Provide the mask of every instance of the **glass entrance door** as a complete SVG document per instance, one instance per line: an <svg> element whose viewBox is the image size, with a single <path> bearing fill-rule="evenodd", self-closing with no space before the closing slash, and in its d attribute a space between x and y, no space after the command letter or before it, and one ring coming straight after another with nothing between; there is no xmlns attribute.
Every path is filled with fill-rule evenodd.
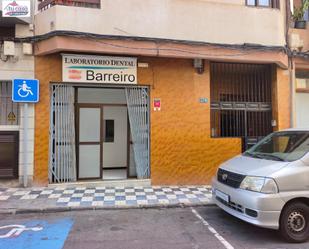
<svg viewBox="0 0 309 249"><path fill-rule="evenodd" d="M78 110L79 118L78 123L79 123L78 146L78 179L85 179L102 178L102 126L101 122L102 118L102 108L99 106L95 106L79 106Z"/></svg>
<svg viewBox="0 0 309 249"><path fill-rule="evenodd" d="M128 118L127 107L122 105L116 106L118 105L84 104L80 104L78 108L78 122L79 126L78 139L78 179L102 179L106 180L125 179L127 178L128 161Z"/></svg>
<svg viewBox="0 0 309 249"><path fill-rule="evenodd" d="M120 179L127 179L128 159L128 115L126 106L109 106L107 105L103 107L103 118L104 122L103 127L104 131L103 134L103 180Z"/></svg>

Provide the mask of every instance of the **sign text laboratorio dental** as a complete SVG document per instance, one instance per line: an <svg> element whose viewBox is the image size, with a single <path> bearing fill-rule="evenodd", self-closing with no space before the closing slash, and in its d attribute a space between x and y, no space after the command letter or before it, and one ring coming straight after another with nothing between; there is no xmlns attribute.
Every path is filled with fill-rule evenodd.
<svg viewBox="0 0 309 249"><path fill-rule="evenodd" d="M82 55L62 54L63 80L65 82L79 82L115 84L137 84L137 58L121 57L98 56L86 55Z"/></svg>

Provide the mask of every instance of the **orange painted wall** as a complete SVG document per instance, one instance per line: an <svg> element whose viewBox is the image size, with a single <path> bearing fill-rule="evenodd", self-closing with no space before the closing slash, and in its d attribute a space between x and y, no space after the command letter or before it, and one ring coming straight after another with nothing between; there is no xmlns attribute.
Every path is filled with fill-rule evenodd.
<svg viewBox="0 0 309 249"><path fill-rule="evenodd" d="M273 119L275 119L277 123L276 127L274 127L274 130L280 130L290 128L291 122L290 124L291 117L290 112L291 114L291 103L290 94L291 96L290 80L288 70L286 70L279 68L276 69L276 66L273 66L274 70L273 71L273 83L272 81L273 87L272 97L273 105Z"/></svg>
<svg viewBox="0 0 309 249"><path fill-rule="evenodd" d="M34 183L39 185L48 184L48 160L49 140L49 124L50 102L49 81L61 81L62 77L62 73L61 64L62 63L60 55L50 55L43 57L35 57L35 76L40 82L40 101L35 106L35 130L34 165Z"/></svg>
<svg viewBox="0 0 309 249"><path fill-rule="evenodd" d="M151 101L154 98L160 98L162 103L161 111L151 111L151 177L153 185L162 184L205 184L210 183L211 177L214 175L219 164L225 160L241 152L241 144L240 139L230 139L226 138L220 139L210 139L210 103L204 104L199 103L199 98L202 97L210 98L210 84L209 63L205 64L205 72L202 74L197 74L193 68L192 64L192 60L172 59L141 59L138 61L148 62L150 66L148 69L140 68L138 72L139 84L151 84Z"/></svg>
<svg viewBox="0 0 309 249"><path fill-rule="evenodd" d="M202 75L196 73L192 65L192 60L182 59L152 58L140 57L137 61L150 63L148 68L138 68L138 78L139 84L150 85L151 93L151 105L154 98L160 98L162 103L162 111L151 111L151 177L153 185L166 184L209 184L211 179L220 163L241 152L241 141L237 138L210 138L210 105L198 103L200 97L210 98L210 86L209 63L205 63L205 71ZM47 183L48 161L49 101L49 81L61 81L61 55L49 55L47 56L36 57L36 78L40 79L41 100L36 106L35 147L35 182L42 184ZM279 123L280 128L286 126L289 121L286 117L286 105L281 101L289 91L285 89L288 85L285 74L278 69L276 73L276 78L280 79L280 87L284 87L275 97Z"/></svg>

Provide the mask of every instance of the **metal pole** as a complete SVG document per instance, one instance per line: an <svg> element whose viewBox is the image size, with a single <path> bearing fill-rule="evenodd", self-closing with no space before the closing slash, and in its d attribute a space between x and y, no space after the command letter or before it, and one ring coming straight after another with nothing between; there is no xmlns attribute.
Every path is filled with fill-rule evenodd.
<svg viewBox="0 0 309 249"><path fill-rule="evenodd" d="M28 103L24 103L24 124L23 143L24 151L23 174L23 183L25 188L27 187L28 179L27 173L28 159L28 147L27 149L28 143L27 145L28 139Z"/></svg>

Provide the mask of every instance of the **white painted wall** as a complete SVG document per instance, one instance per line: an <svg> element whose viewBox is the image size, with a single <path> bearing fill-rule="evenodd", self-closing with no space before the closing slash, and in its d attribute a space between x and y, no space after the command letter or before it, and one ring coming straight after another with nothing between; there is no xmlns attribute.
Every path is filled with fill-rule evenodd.
<svg viewBox="0 0 309 249"><path fill-rule="evenodd" d="M19 157L20 162L19 166L20 178L22 181L22 177L24 173L23 170L24 164L27 164L27 171L28 177L31 181L33 177L34 153L34 118L35 114L34 109L34 104L29 104L28 107L28 131L27 129L28 135L27 149L28 157L28 162L23 161L25 150L23 145L24 143L23 137L24 133L24 124L25 120L24 109L23 105L21 105L20 129L20 155L19 153L20 159Z"/></svg>
<svg viewBox="0 0 309 249"><path fill-rule="evenodd" d="M18 43L15 43L15 58L8 58L7 61L1 60L0 61L0 79L3 80L10 80L17 77L33 78L34 74L34 57L32 56L27 55L23 55L22 48L22 44Z"/></svg>
<svg viewBox="0 0 309 249"><path fill-rule="evenodd" d="M295 105L296 113L296 127L299 128L309 128L309 116L308 112L309 104L309 93L296 93L295 97L296 107Z"/></svg>
<svg viewBox="0 0 309 249"><path fill-rule="evenodd" d="M27 145L28 149L28 162L23 161L24 153L23 143L24 121L24 113L22 105L20 105L20 122L18 126L4 125L0 126L0 130L4 131L9 130L20 130L19 163L19 182L22 183L23 181L23 168L25 163L27 164L27 172L30 185L33 179L34 155L34 105L30 103L28 110L29 114L28 119L28 141ZM22 49L22 44L16 42L15 47L15 58L10 58L6 61L0 60L0 80L10 81L16 78L34 78L34 57L30 55L24 55ZM18 37L32 35L32 33L29 29L29 25L16 25L16 36Z"/></svg>
<svg viewBox="0 0 309 249"><path fill-rule="evenodd" d="M247 7L244 0L142 0L132 0L128 1L120 0L101 0L101 9L86 8L56 5L36 15L36 34L40 35L55 30L69 30L108 35L133 36L162 38L233 44L254 43L268 45L285 45L285 1L281 0L281 9Z"/></svg>

